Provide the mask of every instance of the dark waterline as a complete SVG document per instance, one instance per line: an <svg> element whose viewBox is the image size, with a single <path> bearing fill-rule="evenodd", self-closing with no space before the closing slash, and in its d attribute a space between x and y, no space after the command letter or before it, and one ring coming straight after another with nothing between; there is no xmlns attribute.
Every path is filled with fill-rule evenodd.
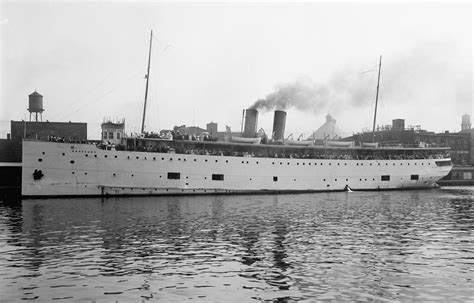
<svg viewBox="0 0 474 303"><path fill-rule="evenodd" d="M474 300L474 186L416 191L329 193L296 195L169 197L31 200L15 203L0 203L0 300L75 301L148 301L163 300L167 302L196 301L227 302L313 300L418 300L463 301Z"/></svg>

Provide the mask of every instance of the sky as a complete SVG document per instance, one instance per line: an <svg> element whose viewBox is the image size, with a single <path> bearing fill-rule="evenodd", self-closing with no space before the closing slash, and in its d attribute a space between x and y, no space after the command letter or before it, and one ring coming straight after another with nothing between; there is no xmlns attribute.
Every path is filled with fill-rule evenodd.
<svg viewBox="0 0 474 303"><path fill-rule="evenodd" d="M5 138L12 120L28 119L28 95L36 90L44 96L43 120L87 122L89 139L100 139L100 125L104 119L125 119L127 132L139 132L141 126L150 33L153 29L149 95L144 129L151 131L171 128L175 125L195 125L204 128L211 121L218 123L219 131L224 131L227 124L234 132L241 129L242 111L260 100L272 102L277 95L281 102L260 111L259 126L271 135L273 109L285 108L288 113L285 133L309 135L325 122L325 116L329 113L335 118L339 127L349 134L372 128L379 58L382 54L377 124L390 125L393 119L403 118L406 125L418 125L430 131L459 131L463 113L473 115L472 82L472 18L473 8L471 3L333 3L315 2L293 3L278 2L274 3L217 2L201 3L87 1L83 2L42 1L36 2L0 1L0 138Z"/></svg>

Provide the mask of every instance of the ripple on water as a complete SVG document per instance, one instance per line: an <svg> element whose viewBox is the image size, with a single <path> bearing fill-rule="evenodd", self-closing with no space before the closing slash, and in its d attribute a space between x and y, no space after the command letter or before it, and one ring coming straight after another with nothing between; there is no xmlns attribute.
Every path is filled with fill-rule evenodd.
<svg viewBox="0 0 474 303"><path fill-rule="evenodd" d="M27 200L15 205L0 203L0 299L10 300L72 301L115 300L121 301L164 300L169 302L196 301L295 301L305 299L398 301L413 300L473 300L474 248L474 210L473 203L474 187L417 191L326 193L310 195L128 198L108 199Z"/></svg>

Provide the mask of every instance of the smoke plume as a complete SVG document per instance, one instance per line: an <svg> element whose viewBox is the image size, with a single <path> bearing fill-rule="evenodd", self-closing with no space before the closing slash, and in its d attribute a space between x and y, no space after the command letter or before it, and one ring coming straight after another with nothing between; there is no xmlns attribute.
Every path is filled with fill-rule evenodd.
<svg viewBox="0 0 474 303"><path fill-rule="evenodd" d="M360 77L360 79L353 79L353 73L345 71L334 75L332 79L326 83L317 83L308 78L300 78L291 83L282 84L278 85L272 93L268 94L265 98L257 100L250 108L265 111L270 111L274 109L283 110L294 108L303 111L308 111L319 112L330 107L335 104L346 104L349 100L354 105L361 104L373 99L375 84L367 80L374 77ZM332 111L337 111L336 108Z"/></svg>
<svg viewBox="0 0 474 303"><path fill-rule="evenodd" d="M472 108L472 76L472 67L465 63L465 51L456 47L450 40L444 41L423 41L417 46L398 54L389 54L383 57L381 72L379 101L387 105L411 105L429 102L431 104L444 104L448 100L460 108ZM373 106L375 101L378 65L378 56L374 56L374 60L367 66L348 66L330 76L327 81L319 83L307 78L301 78L291 83L281 84L275 87L274 91L262 99L257 100L250 108L268 111L275 109L284 110L292 108L307 112L321 113L327 110L334 113L364 106Z"/></svg>

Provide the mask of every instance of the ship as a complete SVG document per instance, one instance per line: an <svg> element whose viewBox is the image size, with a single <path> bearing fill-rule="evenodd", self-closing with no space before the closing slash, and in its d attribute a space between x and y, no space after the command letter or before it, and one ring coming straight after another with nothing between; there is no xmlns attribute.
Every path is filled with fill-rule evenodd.
<svg viewBox="0 0 474 303"><path fill-rule="evenodd" d="M226 136L228 140L220 141L201 139L184 140L182 136L165 137L147 136L144 127L150 67L152 34L151 33L141 135L121 138L121 144L114 146L84 142L61 142L24 139L22 143L22 160L21 193L23 197L71 197L150 195L246 194L273 193L296 193L330 191L382 190L432 188L437 186L436 182L450 172L452 165L448 148L407 147L403 146L380 146L375 143L356 145L352 142L338 142L327 140L322 145L310 140L283 140L287 113L282 110L275 110L272 140L262 140L257 131L258 110L254 108L245 109L245 122L241 137Z"/></svg>
<svg viewBox="0 0 474 303"><path fill-rule="evenodd" d="M286 116L275 110L273 136L272 142L257 144L249 141L231 140L224 141L183 139L183 137L164 138L143 136L123 137L122 144L111 147L107 145L30 140L23 140L22 196L29 197L97 196L143 195L278 193L297 193L301 192L377 190L428 188L437 187L436 182L450 172L452 165L448 148L438 148L395 146L380 146L372 144L361 144L357 146L352 142L339 142L327 141L322 145L306 145L285 144L283 138ZM257 134L258 109L246 109L245 124L242 138L255 138Z"/></svg>

